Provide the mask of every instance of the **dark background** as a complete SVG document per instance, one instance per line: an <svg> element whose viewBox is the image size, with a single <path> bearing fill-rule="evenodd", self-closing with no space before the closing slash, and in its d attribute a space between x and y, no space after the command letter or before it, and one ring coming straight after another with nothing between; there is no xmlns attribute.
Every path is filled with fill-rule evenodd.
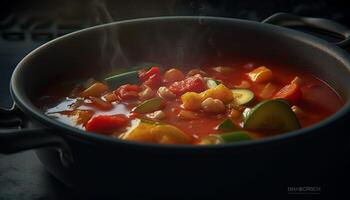
<svg viewBox="0 0 350 200"><path fill-rule="evenodd" d="M276 0L266 1L246 0L226 1L208 0L204 1L166 0L161 1L151 0L124 0L104 1L92 0L88 1L84 0L42 1L37 0L31 1L12 1L1 1L0 6L0 106L8 108L11 104L11 99L8 91L11 74L17 63L29 52L40 45L50 40L70 32L98 24L127 19L144 17L174 15L201 15L231 17L259 21L277 12L287 12L304 16L321 17L335 20L350 27L350 13L345 1L317 0L311 1L289 0ZM76 194L68 188L58 182L47 173L36 157L33 150L12 155L0 155L0 200L5 199L80 199L82 194ZM313 196L306 199L316 198Z"/></svg>

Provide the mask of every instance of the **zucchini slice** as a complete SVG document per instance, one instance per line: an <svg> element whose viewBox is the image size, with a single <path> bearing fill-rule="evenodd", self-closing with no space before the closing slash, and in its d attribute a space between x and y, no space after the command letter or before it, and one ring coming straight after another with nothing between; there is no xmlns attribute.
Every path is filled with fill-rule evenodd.
<svg viewBox="0 0 350 200"><path fill-rule="evenodd" d="M148 113L161 109L163 106L163 99L159 97L155 97L155 98L150 99L143 102L139 105L135 107L132 111L139 113Z"/></svg>
<svg viewBox="0 0 350 200"><path fill-rule="evenodd" d="M209 79L206 83L207 87L210 88L214 88L220 84L222 82L217 80L211 79Z"/></svg>
<svg viewBox="0 0 350 200"><path fill-rule="evenodd" d="M225 119L222 123L218 125L217 129L221 131L226 132L233 131L239 129L239 127L233 123L230 119Z"/></svg>
<svg viewBox="0 0 350 200"><path fill-rule="evenodd" d="M128 84L139 84L138 71L132 71L128 72L119 74L109 77L105 78L104 80L108 85L110 88L114 88L121 85Z"/></svg>
<svg viewBox="0 0 350 200"><path fill-rule="evenodd" d="M139 80L138 76L139 74L139 70L144 69L150 69L152 65L153 66L160 66L159 64L153 63L138 63L137 65L130 67L127 68L131 71L117 74L106 78L104 79L105 81L111 88L126 84L139 84Z"/></svg>
<svg viewBox="0 0 350 200"><path fill-rule="evenodd" d="M254 98L254 93L251 91L247 89L233 89L232 91L234 98L234 104L237 105L244 105L250 103Z"/></svg>
<svg viewBox="0 0 350 200"><path fill-rule="evenodd" d="M246 118L244 124L243 128L251 130L262 131L269 131L278 133L292 131L301 128L301 126L295 114L287 103L278 99L274 99L272 100L266 100L261 102L251 109Z"/></svg>
<svg viewBox="0 0 350 200"><path fill-rule="evenodd" d="M215 144L230 143L242 141L252 140L252 138L247 131L234 131L236 132L232 132L221 134L211 134L205 137L201 140L200 144L204 145L205 144Z"/></svg>

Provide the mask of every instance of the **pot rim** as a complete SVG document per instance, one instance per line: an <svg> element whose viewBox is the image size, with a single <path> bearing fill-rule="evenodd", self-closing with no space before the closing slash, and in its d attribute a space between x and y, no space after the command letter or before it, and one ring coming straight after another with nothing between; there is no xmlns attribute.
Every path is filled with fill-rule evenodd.
<svg viewBox="0 0 350 200"><path fill-rule="evenodd" d="M177 151L211 151L236 148L241 148L245 147L250 148L254 146L286 141L312 134L316 134L318 130L329 124L331 124L344 117L350 112L350 100L347 100L343 107L335 113L318 123L301 129L278 135L265 138L260 140L244 141L230 144L208 145L174 145L154 144L122 140L114 137L88 132L63 123L48 117L37 107L32 103L26 95L22 93L22 86L17 83L22 70L26 65L26 61L30 59L36 53L52 46L67 38L91 31L95 31L112 26L134 23L165 21L179 20L186 21L198 21L199 24L212 21L218 21L232 23L242 23L256 26L261 29L268 29L273 32L278 32L287 36L303 42L316 48L320 48L331 56L339 60L348 71L350 71L350 57L345 51L334 45L317 37L298 31L278 26L252 21L232 18L203 16L164 16L162 17L154 17L126 20L104 24L76 31L60 37L46 43L37 48L24 57L16 67L12 75L11 80L10 89L11 95L16 105L28 116L40 122L42 125L59 130L62 134L72 136L76 138L93 142L97 144L102 143L108 145L127 145L131 147L145 149L153 149Z"/></svg>

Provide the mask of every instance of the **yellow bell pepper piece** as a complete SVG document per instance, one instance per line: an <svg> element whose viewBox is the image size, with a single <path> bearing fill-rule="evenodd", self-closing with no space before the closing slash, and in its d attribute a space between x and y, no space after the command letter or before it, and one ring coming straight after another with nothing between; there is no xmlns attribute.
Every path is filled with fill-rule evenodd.
<svg viewBox="0 0 350 200"><path fill-rule="evenodd" d="M191 143L191 138L182 131L174 126L165 124L152 124L148 123L140 122L137 126L129 132L123 135L121 138L127 140L143 142L162 144L187 144Z"/></svg>
<svg viewBox="0 0 350 200"><path fill-rule="evenodd" d="M264 66L261 66L248 73L248 75L251 80L251 81L259 83L271 81L273 77L273 74L271 70Z"/></svg>
<svg viewBox="0 0 350 200"><path fill-rule="evenodd" d="M204 100L202 95L198 93L192 92L187 92L181 96L182 104L183 102L182 106L186 109L191 110L199 110L201 108L201 104L203 100Z"/></svg>
<svg viewBox="0 0 350 200"><path fill-rule="evenodd" d="M217 99L221 100L224 104L227 104L233 101L234 98L233 95L232 91L224 85L223 84L219 84L219 85L213 88L211 88L201 93L201 94L203 97L203 99L206 99L210 97L210 98Z"/></svg>

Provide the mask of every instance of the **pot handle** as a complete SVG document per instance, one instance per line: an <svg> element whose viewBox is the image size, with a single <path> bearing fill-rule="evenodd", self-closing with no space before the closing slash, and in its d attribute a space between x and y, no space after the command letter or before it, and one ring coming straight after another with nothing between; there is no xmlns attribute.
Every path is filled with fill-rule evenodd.
<svg viewBox="0 0 350 200"><path fill-rule="evenodd" d="M48 129L42 128L21 128L24 120L24 115L14 104L11 109L0 108L0 153L7 154L14 153L26 150L47 147L51 147L56 149L60 153L61 161L64 166L69 166L73 162L73 158L69 147L62 137L59 136Z"/></svg>
<svg viewBox="0 0 350 200"><path fill-rule="evenodd" d="M287 27L304 27L309 28L320 31L327 35L342 37L342 41L334 43L340 47L346 47L350 46L350 29L339 23L328 19L321 18L303 17L286 13L280 12L282 13L277 13L269 17L261 22L264 23L282 26Z"/></svg>

